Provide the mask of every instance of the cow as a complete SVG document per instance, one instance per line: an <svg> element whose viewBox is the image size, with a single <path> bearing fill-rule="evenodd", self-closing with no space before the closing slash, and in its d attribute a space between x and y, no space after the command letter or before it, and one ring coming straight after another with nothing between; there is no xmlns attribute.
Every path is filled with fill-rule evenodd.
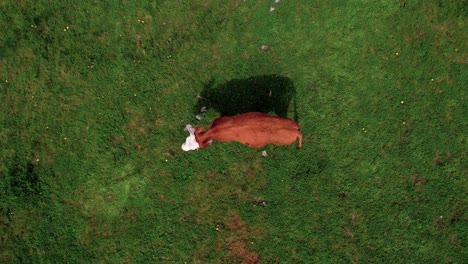
<svg viewBox="0 0 468 264"><path fill-rule="evenodd" d="M227 116L218 118L213 121L212 125L207 131L203 132L203 127L196 127L195 129L187 130L191 135L187 139L195 137L196 142L194 147L188 147L183 145L183 149L187 151L192 149L205 148L209 146L214 140L222 142L229 142L236 141L251 147L262 147L268 144L283 145L288 145L292 144L298 140L298 148L302 148L302 134L299 130L298 124L294 121L287 118L272 116L259 112L249 112L230 117Z"/></svg>

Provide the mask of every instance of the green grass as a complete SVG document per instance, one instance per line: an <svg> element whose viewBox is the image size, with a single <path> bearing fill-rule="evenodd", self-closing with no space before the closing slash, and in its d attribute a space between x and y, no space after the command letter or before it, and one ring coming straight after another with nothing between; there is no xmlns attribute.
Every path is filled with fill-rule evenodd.
<svg viewBox="0 0 468 264"><path fill-rule="evenodd" d="M466 155L468 59L466 26L468 9L467 0L387 1L275 1L121 1L6 1L0 5L0 263L281 263L401 263L463 263L467 253L467 164ZM304 136L304 149L296 150L294 146L252 149L237 143L218 143L197 152L184 152L179 148L186 136L185 123L207 126L222 112L235 112L237 103L240 112L262 105L268 111L297 119ZM235 85L279 77L287 86L271 88L281 93L270 102L260 101L246 88ZM199 106L210 105L201 122L195 119ZM268 92L271 83L254 84ZM203 101L197 100L197 94L208 95ZM261 150L268 151L268 157L262 157ZM244 89L237 97L235 89Z"/></svg>

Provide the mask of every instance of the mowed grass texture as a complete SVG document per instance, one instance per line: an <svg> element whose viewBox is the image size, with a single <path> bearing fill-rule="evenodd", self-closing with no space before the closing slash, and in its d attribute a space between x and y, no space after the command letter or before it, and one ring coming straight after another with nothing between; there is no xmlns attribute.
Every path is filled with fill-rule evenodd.
<svg viewBox="0 0 468 264"><path fill-rule="evenodd" d="M467 253L466 111L467 107L467 1L385 1L223 1L6 1L0 4L0 263L399 263L463 263ZM303 148L267 146L256 150L237 143L216 143L197 152L183 152L180 147L188 134L182 130L186 124L208 126L222 112L240 112L261 106L272 114L285 115L298 121L304 136ZM208 113L198 113L207 104Z"/></svg>

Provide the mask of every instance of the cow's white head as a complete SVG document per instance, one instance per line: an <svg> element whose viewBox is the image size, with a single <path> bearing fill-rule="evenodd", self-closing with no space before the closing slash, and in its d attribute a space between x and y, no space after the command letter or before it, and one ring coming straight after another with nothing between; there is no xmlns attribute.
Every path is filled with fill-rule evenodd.
<svg viewBox="0 0 468 264"><path fill-rule="evenodd" d="M200 148L199 144L196 140L195 135L195 128L194 128L189 124L188 123L184 129L184 131L188 131L190 135L187 137L185 143L181 144L183 145L181 146L184 151L196 150Z"/></svg>

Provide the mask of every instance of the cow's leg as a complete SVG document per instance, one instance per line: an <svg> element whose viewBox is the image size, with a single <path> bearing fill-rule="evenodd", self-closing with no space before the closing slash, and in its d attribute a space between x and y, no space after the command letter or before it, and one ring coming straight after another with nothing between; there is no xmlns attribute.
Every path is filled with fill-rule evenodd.
<svg viewBox="0 0 468 264"><path fill-rule="evenodd" d="M302 133L298 132L298 136L297 137L299 140L297 148L299 149L302 148Z"/></svg>

